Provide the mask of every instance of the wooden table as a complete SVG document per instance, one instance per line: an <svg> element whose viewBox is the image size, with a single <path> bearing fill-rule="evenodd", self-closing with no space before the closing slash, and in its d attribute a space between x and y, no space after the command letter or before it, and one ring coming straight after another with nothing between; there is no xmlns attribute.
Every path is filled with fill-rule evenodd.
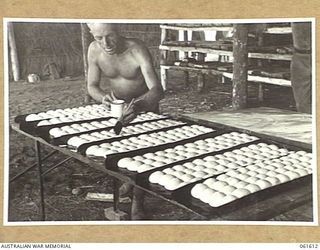
<svg viewBox="0 0 320 250"><path fill-rule="evenodd" d="M28 171L35 167L39 168L38 169L38 175L40 194L40 220L46 220L46 215L44 205L43 180L44 175L48 173L52 170L58 167L64 163L68 160L72 158L76 159L94 169L102 172L112 177L114 181L113 192L114 196L113 207L115 213L120 212L119 207L119 181L130 183L136 187L141 189L148 193L153 195L163 200L167 201L188 211L194 213L198 218L206 219L203 215L194 211L182 204L166 197L158 194L144 187L137 185L134 178L130 175L126 175L120 172L108 169L103 158L95 159L83 156L81 154L62 147L52 145L40 137L35 136L24 131L20 129L17 123L11 124L11 128L19 133L32 139L35 143L36 159L36 163L10 179L10 183L14 181ZM56 164L48 170L44 172L42 169L43 161L48 160L51 156L58 152L59 152L68 157L67 158ZM52 152L45 156L42 156L41 151L41 146L47 146L51 148Z"/></svg>
<svg viewBox="0 0 320 250"><path fill-rule="evenodd" d="M235 111L213 111L182 115L183 118L207 125L212 125L221 128L234 128L249 133L254 133L264 138L272 139L284 143L307 149L312 149L312 116L308 114L299 113L291 111L264 107L252 108Z"/></svg>
<svg viewBox="0 0 320 250"><path fill-rule="evenodd" d="M291 111L265 107L252 108L234 111L233 110L225 111L217 111L203 112L191 114L185 114L180 117L205 125L214 126L220 128L234 129L278 142L298 147L307 150L312 150L312 116L308 114L299 113ZM275 216L293 209L296 207L303 217L312 218L312 209L306 211L303 205L312 207L312 181L310 177L310 180L290 190L286 191L281 195L276 195L254 204L249 210L256 209L256 213L262 212L264 215L260 214L260 216L271 219ZM222 216L222 219L232 219L246 216L249 211L243 211L249 208L245 207ZM262 203L268 208L269 212L265 211L261 211ZM293 200L298 203L290 208L290 204ZM288 207L284 206L287 201ZM299 221L299 218L292 219Z"/></svg>
<svg viewBox="0 0 320 250"><path fill-rule="evenodd" d="M312 178L309 176L290 185L275 189L271 192L265 192L259 197L245 199L236 206L230 206L226 209L214 210L203 207L201 203L191 202L185 199L186 194L177 194L173 195L163 190L157 189L145 183L137 183L135 178L127 171L117 170L118 171L108 169L103 159L99 160L94 160L65 148L55 146L50 144L41 138L29 134L19 129L18 125L13 123L12 128L16 131L34 140L36 146L39 174L40 193L42 202L43 220L45 219L43 200L44 195L42 190L43 182L42 178L43 174L41 169L42 159L40 152L40 145L43 144L69 157L75 158L93 168L103 172L113 177L115 181L114 190L114 211L118 210L119 197L118 190L118 180L129 182L148 193L194 213L205 220L262 221L273 219L281 214L305 205L312 207ZM182 118L190 121L194 121L201 124L217 128L232 129L235 131L243 131L266 138L298 147L302 149L310 150L312 146L311 139L311 118L310 116L287 111L267 108L259 108L240 111L217 112L219 111L183 115ZM297 215L291 221L305 221L305 218L312 218L312 214L305 215L303 210L301 216Z"/></svg>

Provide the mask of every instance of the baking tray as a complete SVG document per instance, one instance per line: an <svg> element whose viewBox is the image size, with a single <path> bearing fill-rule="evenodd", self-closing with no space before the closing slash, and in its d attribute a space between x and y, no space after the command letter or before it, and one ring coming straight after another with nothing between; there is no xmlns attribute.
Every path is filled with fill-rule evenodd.
<svg viewBox="0 0 320 250"><path fill-rule="evenodd" d="M241 209L252 207L259 202L275 196L283 194L288 191L293 190L302 185L306 186L308 185L312 185L312 174L284 183L253 193L219 207L212 207L208 204L203 202L202 201L191 196L191 190L194 185L190 185L186 186L184 190L179 190L172 194L171 198L196 212L197 212L208 218L215 216L216 217L221 217ZM256 220L256 215L255 217L252 213L252 216L244 219L246 220Z"/></svg>
<svg viewBox="0 0 320 250"><path fill-rule="evenodd" d="M298 179L272 187L268 189L262 190L254 194L251 194L235 201L225 205L218 208L214 208L203 202L199 200L192 197L190 192L192 188L198 183L202 183L207 179L216 177L224 173L217 174L186 185L175 190L170 191L166 189L162 186L158 184L153 184L148 181L149 177L152 173L166 169L172 167L176 165L181 164L211 155L213 156L254 144L261 143L273 144L279 147L285 148L290 151L294 150L297 151L302 149L295 146L286 145L270 140L260 139L254 141L243 144L238 145L230 148L218 151L205 154L180 161L172 163L141 173L134 172L129 170L115 167L118 172L125 175L129 177L136 182L136 184L145 188L153 192L161 195L167 198L167 199L171 199L183 204L193 210L198 212L202 214L210 214L218 212L221 210L221 212L230 212L234 207L236 203L236 207L242 206L240 204L246 204L247 200L252 200L256 201L260 198L263 199L267 197L269 193L275 194L278 190L277 186L281 186L281 188L292 182L297 183ZM308 181L310 177L306 176L300 178L304 183L306 178ZM258 198L254 197L258 193ZM153 150L152 153L159 150ZM305 150L306 152L310 152L310 150ZM224 134L226 131L223 131ZM277 157L279 158L283 156ZM275 190L274 192L271 190Z"/></svg>
<svg viewBox="0 0 320 250"><path fill-rule="evenodd" d="M130 178L134 178L137 184L151 191L182 204L195 211L207 217L213 214L221 215L232 212L238 208L253 204L256 202L273 196L279 192L283 192L287 190L292 189L297 185L303 183L310 183L312 174L284 183L254 193L217 208L212 207L206 203L202 202L202 201L191 196L191 190L196 184L201 183L210 178L214 178L222 174L213 175L204 179L191 183L172 191L165 189L162 185L150 183L148 179L153 172L158 171L191 161L198 158L203 158L210 155L214 156L215 155L220 154L246 146L253 144L262 143L273 144L291 151L299 151L301 148L294 146L284 144L270 140L262 139L253 141L230 148L194 157L170 164L142 173L135 173L135 175L129 170L124 171L119 168L119 172L126 174L125 172L131 172ZM312 150L303 150L310 153ZM281 156L277 158L283 157Z"/></svg>
<svg viewBox="0 0 320 250"><path fill-rule="evenodd" d="M201 159L208 156L212 156L220 154L222 154L231 150L239 149L239 148L251 145L251 144L260 142L260 140L255 140L255 141L242 144L238 145L225 149L213 152L211 152L204 154L179 161L173 163L167 164L158 168L151 169L142 173L134 172L135 174L135 178L137 182L138 185L142 185L147 188L149 182L148 180L150 175L155 172L157 171L161 171L167 168L170 168L176 165L180 165L186 163L186 162L190 162L196 159ZM165 190L161 185L154 184L155 187L159 186L163 188ZM120 171L124 170L121 168L119 168L119 172ZM167 191L171 192L175 191L171 191L167 190ZM129 172L133 172L128 170L127 170ZM154 185L152 184L150 183L150 185ZM207 177L209 178L213 177L211 176L212 177Z"/></svg>
<svg viewBox="0 0 320 250"><path fill-rule="evenodd" d="M238 145L225 149L196 156L169 164L140 173L132 171L122 168L118 168L118 171L133 178L138 182L144 186L146 187L145 179L147 181L149 177L153 172L157 171L161 171L167 168L173 167L175 165L179 165L197 159L201 159L208 156L212 156L220 154L251 145L251 144L264 143L277 145L279 147L285 148L289 150L292 150L297 151L302 150L301 148L281 143L271 140L265 139L261 139L261 138L256 140ZM226 133L235 132L234 130L217 129L216 132L216 136ZM148 151L153 153L159 150L156 149L154 149L156 150ZM308 150L303 149L303 150L307 152L311 152L312 151ZM136 155L131 155L133 156L129 156L127 157L132 157ZM210 178L212 177L207 177Z"/></svg>
<svg viewBox="0 0 320 250"><path fill-rule="evenodd" d="M161 171L167 168L169 168L179 164L181 164L192 161L196 159L202 159L205 157L209 156L213 156L227 152L254 144L263 143L269 144L273 144L279 147L284 148L285 148L290 151L296 151L301 150L301 149L294 146L284 145L278 142L275 142L271 140L260 139L254 141L242 144L229 148L214 152L204 154L200 156L197 156L177 162L165 165L161 167L154 169L141 173L136 173L136 180L145 187L147 187L149 177L153 172L157 171ZM173 193L177 190L170 191L166 189L160 185L156 184L152 184L150 183L149 185L153 186L157 189L165 189L162 191L168 191L168 195L169 193ZM199 181L202 182L209 178L211 178L216 176L218 175L214 175L201 180ZM282 157L281 155L280 157L274 158L272 159L276 159ZM178 189L182 189L186 186L184 186ZM245 167L248 165L245 165L241 167ZM306 150L305 150L307 152L311 152ZM127 170L129 172L133 172L128 170Z"/></svg>
<svg viewBox="0 0 320 250"><path fill-rule="evenodd" d="M71 138L75 136L79 136L83 134L87 134L97 132L108 130L110 130L114 128L114 126L108 126L108 127L96 129L94 130L86 131L63 136L57 137L56 138L50 137L49 132L50 129L49 128L46 132L48 135L50 144L57 145L67 145L67 141ZM143 121L140 121L128 124L127 126L131 125L135 125L142 124L148 122L152 122L169 119L170 118L160 118L156 119ZM174 128L186 125L188 123L184 122L183 123L183 124L171 126L170 128ZM115 138L119 139L125 139L120 136ZM153 130L153 132L157 131L157 132L161 130L162 129L156 129L158 130ZM140 134L136 134L134 135L139 135L143 133L138 133Z"/></svg>
<svg viewBox="0 0 320 250"><path fill-rule="evenodd" d="M149 134L162 131L166 131L172 129L181 127L186 125L187 124L175 125L171 127L163 128L136 134L127 135L116 137L107 138L107 139L98 140L87 143L81 145L77 148L67 145L67 147L78 151L80 153L84 155L88 147L104 143L109 143L117 141L124 139L127 139L131 137L136 137L143 134Z"/></svg>
<svg viewBox="0 0 320 250"><path fill-rule="evenodd" d="M207 133L191 138L186 139L176 142L169 143L161 145L154 146L146 148L139 149L126 152L112 154L108 156L105 160L105 162L106 168L111 169L115 171L119 171L118 170L117 162L121 159L127 157L133 157L137 155L141 155L146 153L153 152L166 149L170 147L175 147L175 146L187 143L196 141L202 139L204 139L220 135L225 132L221 130L219 131L215 131Z"/></svg>
<svg viewBox="0 0 320 250"><path fill-rule="evenodd" d="M118 166L113 166L112 168L117 171L124 174L125 175L129 176L136 181L138 185L141 185L145 187L147 186L149 176L154 172L163 170L167 168L173 167L173 166L185 163L199 158L203 158L207 156L212 156L218 154L222 154L231 150L239 149L239 148L243 147L248 146L255 143L265 142L265 141L261 139L257 139L257 140L238 145L225 149L213 152L211 152L179 161L173 163L167 164L157 168L151 169L142 173L131 171L128 170L123 168L119 168ZM147 153L153 153L163 149L154 148L154 149L147 150L147 149L141 152L129 154L123 157L133 157L137 155L141 155ZM229 133L232 132L225 129L217 129L214 133L212 137L218 136L225 133ZM183 142L176 144L179 145L184 144L184 142ZM193 141L199 140L198 138L194 140ZM163 148L167 150L168 147ZM120 156L118 160L122 159L121 158ZM271 143L275 144L277 143L273 142ZM215 130L216 128L211 127ZM115 164L117 165L117 161Z"/></svg>
<svg viewBox="0 0 320 250"><path fill-rule="evenodd" d="M104 117L85 120L75 121L49 125L39 126L36 125L41 121L27 122L23 122L19 123L19 128L24 131L33 135L38 136L42 138L48 142L51 143L51 139L52 139L49 133L49 130L53 128L58 128L74 124L89 123L95 121L103 121L108 120L113 118L115 117L108 116ZM170 118L166 116L160 118L149 120L148 120L148 122L161 120L168 119ZM147 121L138 121L140 122L130 123L132 124L136 124L140 123L147 122ZM53 145L60 145L58 144L54 144L57 142L53 142ZM88 133L88 131L86 132L78 133L80 134L84 133ZM93 130L89 132L94 132L97 130ZM49 120L47 119L42 119L45 120ZM103 128L106 129L108 128Z"/></svg>
<svg viewBox="0 0 320 250"><path fill-rule="evenodd" d="M47 141L49 141L49 130L56 127L60 127L74 124L78 124L87 122L100 121L107 120L113 118L108 116L108 117L97 118L84 120L78 121L67 122L56 124L40 126L36 125L41 121L45 120L49 120L50 119L45 119L36 121L28 122L23 121L19 123L19 128L24 131L33 135L41 137Z"/></svg>
<svg viewBox="0 0 320 250"><path fill-rule="evenodd" d="M25 121L25 118L29 115L33 114L37 115L41 113L47 112L48 110L45 111L41 111L36 113L30 113L26 114L18 115L14 118L14 121L15 123L24 124L24 125L28 123L33 124L35 123L36 124L41 121L46 120L50 120L46 118L45 119L41 119L34 121ZM76 107L72 107L75 108L86 107L84 106L80 106ZM61 116L53 116L55 117L51 117L54 118L58 118Z"/></svg>
<svg viewBox="0 0 320 250"><path fill-rule="evenodd" d="M30 115L28 114L22 114L24 115L19 115L14 118L14 122L17 123L27 122L25 120L26 116Z"/></svg>

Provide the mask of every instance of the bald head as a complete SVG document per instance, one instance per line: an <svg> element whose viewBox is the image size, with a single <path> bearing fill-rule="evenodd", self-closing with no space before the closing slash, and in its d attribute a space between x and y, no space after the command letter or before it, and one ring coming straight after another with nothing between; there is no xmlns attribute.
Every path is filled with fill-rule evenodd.
<svg viewBox="0 0 320 250"><path fill-rule="evenodd" d="M117 26L116 24L110 23L87 23L87 25L92 33L101 32L116 32L118 31Z"/></svg>
<svg viewBox="0 0 320 250"><path fill-rule="evenodd" d="M103 50L104 51L109 54L114 54L118 52L121 48L122 44L122 40L121 36L118 35L117 26L116 24L104 23L88 23L88 28L89 26L90 31L94 38L98 43Z"/></svg>

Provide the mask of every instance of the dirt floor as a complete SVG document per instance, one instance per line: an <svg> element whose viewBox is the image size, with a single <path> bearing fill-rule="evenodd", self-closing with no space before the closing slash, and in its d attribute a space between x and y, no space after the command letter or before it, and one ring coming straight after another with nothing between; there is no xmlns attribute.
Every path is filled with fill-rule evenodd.
<svg viewBox="0 0 320 250"><path fill-rule="evenodd" d="M92 201L86 201L84 198L87 192L93 192L112 193L112 180L102 174L75 160L72 160L49 173L45 178L45 201L47 220L52 221L90 221L105 220L104 209L113 205L111 203ZM20 81L10 83L9 109L10 121L17 115L42 111L59 108L75 107L83 104L85 89L83 77L50 81L44 81L37 84L32 84ZM230 107L231 83L218 84L216 78L207 78L207 85L203 92L198 92L196 84L196 77L191 75L190 86L185 86L181 72L169 73L169 85L165 96L160 105L161 112L168 113L174 116L184 113L190 113L202 111L218 110ZM35 168L11 184L9 191L9 221L34 221L39 220L38 196L39 192L36 174ZM10 130L10 155L9 170L11 177L35 162L35 154L33 141L14 131ZM260 106L266 106L291 110L295 110L294 102L291 88L265 85L265 99L263 103L259 103L257 97L257 84L249 84L249 107ZM150 220L199 220L198 216L147 194L145 205ZM85 190L82 194L76 195L72 194L72 189L86 185L94 186ZM274 219L287 220L289 215L284 214ZM62 154L51 158L56 161L63 159ZM129 205L121 205L122 210L129 212ZM53 163L52 161L44 166L46 170ZM44 153L50 151L45 147Z"/></svg>

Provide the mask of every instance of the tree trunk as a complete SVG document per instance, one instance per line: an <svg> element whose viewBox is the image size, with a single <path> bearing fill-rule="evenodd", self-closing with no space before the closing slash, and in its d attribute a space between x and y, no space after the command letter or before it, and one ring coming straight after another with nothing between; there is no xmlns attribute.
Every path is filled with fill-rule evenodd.
<svg viewBox="0 0 320 250"><path fill-rule="evenodd" d="M85 81L86 91L84 103L88 103L90 102L92 98L91 97L88 93L87 88L88 67L88 62L87 57L88 53L88 49L90 41L89 36L90 36L87 25L83 23L81 23L81 33L82 49L83 55L84 71Z"/></svg>
<svg viewBox="0 0 320 250"><path fill-rule="evenodd" d="M16 81L20 80L20 72L19 63L16 45L15 40L13 24L10 22L8 22L8 36L10 52L10 56L12 68L13 77L14 81Z"/></svg>
<svg viewBox="0 0 320 250"><path fill-rule="evenodd" d="M234 60L233 69L233 80L232 103L232 107L236 110L246 108L247 100L247 82L248 60L247 42L248 38L248 29L246 24L234 24L233 48L233 56Z"/></svg>

